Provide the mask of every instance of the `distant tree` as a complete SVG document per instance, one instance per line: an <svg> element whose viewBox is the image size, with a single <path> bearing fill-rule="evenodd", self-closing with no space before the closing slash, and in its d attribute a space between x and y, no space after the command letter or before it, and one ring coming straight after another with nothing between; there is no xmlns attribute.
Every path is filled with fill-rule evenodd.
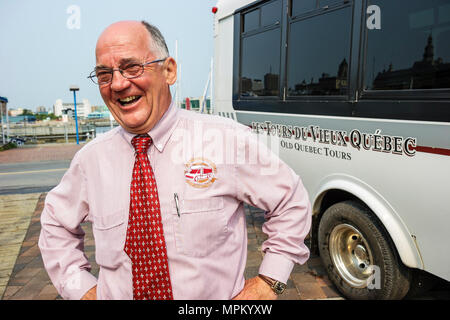
<svg viewBox="0 0 450 320"><path fill-rule="evenodd" d="M29 115L31 116L35 114L31 111L32 110L27 109L23 109L23 111L22 115Z"/></svg>
<svg viewBox="0 0 450 320"><path fill-rule="evenodd" d="M60 118L56 116L52 113L48 113L50 114L35 114L36 120L44 120L48 118L50 118L52 120L58 119Z"/></svg>
<svg viewBox="0 0 450 320"><path fill-rule="evenodd" d="M50 113L46 116L48 117L52 120L60 119L62 118L61 116L59 117L55 116L54 113Z"/></svg>

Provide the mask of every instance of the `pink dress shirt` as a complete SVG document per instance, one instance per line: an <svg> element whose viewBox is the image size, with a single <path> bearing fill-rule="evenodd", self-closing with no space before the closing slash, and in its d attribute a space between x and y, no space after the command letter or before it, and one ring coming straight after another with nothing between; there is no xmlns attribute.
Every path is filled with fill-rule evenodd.
<svg viewBox="0 0 450 320"><path fill-rule="evenodd" d="M154 140L147 153L155 175L158 189L174 299L231 299L243 289L247 250L247 236L243 202L267 211L263 231L269 236L261 247L265 253L259 273L286 283L295 263L304 264L309 257L309 251L303 242L311 226L311 209L307 193L298 176L263 145L246 127L231 120L178 109L172 105L149 134ZM131 262L124 249L129 213L131 173L136 158L131 143L133 135L118 127L100 136L82 148L75 156L59 185L48 193L41 217L41 230L39 245L46 270L57 290L64 299L79 299L91 288L97 284L97 299L133 299ZM79 224L85 221L92 222L95 244L96 261L100 267L98 279L89 272L90 265L83 251L84 233Z"/></svg>

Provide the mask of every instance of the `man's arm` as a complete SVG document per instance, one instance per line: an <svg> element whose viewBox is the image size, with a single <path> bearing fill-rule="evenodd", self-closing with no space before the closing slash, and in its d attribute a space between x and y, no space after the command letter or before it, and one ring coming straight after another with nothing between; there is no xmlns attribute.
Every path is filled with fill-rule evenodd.
<svg viewBox="0 0 450 320"><path fill-rule="evenodd" d="M245 156L245 163L237 165L237 182L238 198L247 203L266 211L266 221L261 229L269 236L262 244L262 250L265 254L259 269L259 274L286 284L295 263L304 264L309 257L309 250L303 242L310 229L311 223L311 208L307 192L297 174L275 155L267 149L265 145L258 141L257 136L247 131L240 136L245 136L245 143L241 143L241 147L238 151L241 157ZM257 298L274 299L273 291L268 284L258 277L247 281L244 290L235 298L252 297ZM262 295L255 294L258 290Z"/></svg>
<svg viewBox="0 0 450 320"><path fill-rule="evenodd" d="M88 208L85 178L81 168L78 153L72 162L70 167L63 177L59 185L48 193L43 211L41 215L41 231L38 243L44 264L51 280L58 292L65 299L81 299L85 293L96 285L97 280L89 271L91 267L84 253L84 232L79 224L88 216Z"/></svg>

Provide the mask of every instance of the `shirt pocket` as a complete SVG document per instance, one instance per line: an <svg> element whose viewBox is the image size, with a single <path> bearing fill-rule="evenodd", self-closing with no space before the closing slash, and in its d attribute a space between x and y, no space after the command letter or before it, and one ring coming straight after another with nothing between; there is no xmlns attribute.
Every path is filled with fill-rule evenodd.
<svg viewBox="0 0 450 320"><path fill-rule="evenodd" d="M96 261L99 266L111 269L117 269L123 262L124 257L127 256L124 250L124 244L126 236L127 226L125 222L128 211L123 209L110 214L100 215L93 215L93 232L95 240L95 251Z"/></svg>
<svg viewBox="0 0 450 320"><path fill-rule="evenodd" d="M210 197L212 198L189 200L191 199L185 199L179 202L179 216L175 216L175 241L178 252L185 255L195 257L204 257L212 253L220 244L224 242L228 231L226 218L224 214L224 203L222 197Z"/></svg>

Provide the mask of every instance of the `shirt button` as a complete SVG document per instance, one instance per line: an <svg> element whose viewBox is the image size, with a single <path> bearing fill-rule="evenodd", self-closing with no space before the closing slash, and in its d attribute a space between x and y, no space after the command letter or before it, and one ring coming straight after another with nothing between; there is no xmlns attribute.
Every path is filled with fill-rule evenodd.
<svg viewBox="0 0 450 320"><path fill-rule="evenodd" d="M157 144L157 148L160 149L162 148L162 145L161 144Z"/></svg>

